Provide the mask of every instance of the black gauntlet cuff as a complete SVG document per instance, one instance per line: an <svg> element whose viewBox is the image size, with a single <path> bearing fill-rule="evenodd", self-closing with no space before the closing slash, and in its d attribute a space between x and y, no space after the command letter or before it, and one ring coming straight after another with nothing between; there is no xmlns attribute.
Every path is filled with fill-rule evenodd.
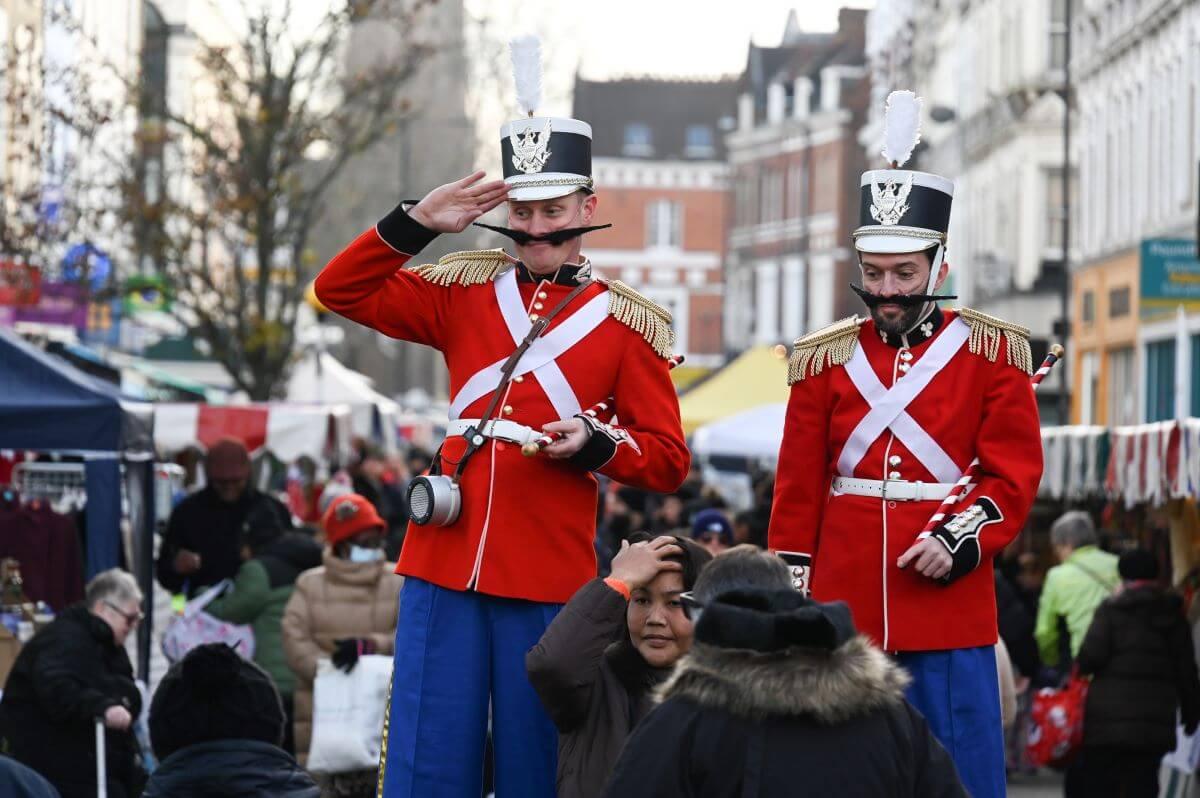
<svg viewBox="0 0 1200 798"><path fill-rule="evenodd" d="M982 497L959 513L949 517L933 530L931 535L944 545L953 558L953 564L949 573L939 580L944 584L948 585L976 568L981 563L982 553L979 538L980 533L985 526L1002 521L1004 517L996 505L989 497Z"/></svg>

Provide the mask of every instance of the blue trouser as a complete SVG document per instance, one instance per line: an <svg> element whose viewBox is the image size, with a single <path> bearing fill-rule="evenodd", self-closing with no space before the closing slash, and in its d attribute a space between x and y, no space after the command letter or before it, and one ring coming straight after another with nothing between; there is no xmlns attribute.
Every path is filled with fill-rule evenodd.
<svg viewBox="0 0 1200 798"><path fill-rule="evenodd" d="M896 659L914 678L906 694L908 699L926 718L933 733L951 755L963 784L973 798L1003 798L1006 794L1005 752L994 646L923 652L901 652Z"/></svg>
<svg viewBox="0 0 1200 798"><path fill-rule="evenodd" d="M497 798L555 798L557 733L528 680L525 668L525 653L536 644L562 605L515 600L446 589L408 576L401 591L383 777L383 796L394 798L480 798L490 699Z"/></svg>

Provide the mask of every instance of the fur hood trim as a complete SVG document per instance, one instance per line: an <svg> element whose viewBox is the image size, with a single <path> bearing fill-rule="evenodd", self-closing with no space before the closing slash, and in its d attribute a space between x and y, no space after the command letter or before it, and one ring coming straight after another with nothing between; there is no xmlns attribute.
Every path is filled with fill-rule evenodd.
<svg viewBox="0 0 1200 798"><path fill-rule="evenodd" d="M717 709L757 721L772 716L808 716L825 725L832 725L900 703L910 679L907 673L871 644L866 637L860 635L831 652L797 648L769 654L743 650L727 649L696 643L658 693L659 700L676 697L690 700L706 708Z"/></svg>

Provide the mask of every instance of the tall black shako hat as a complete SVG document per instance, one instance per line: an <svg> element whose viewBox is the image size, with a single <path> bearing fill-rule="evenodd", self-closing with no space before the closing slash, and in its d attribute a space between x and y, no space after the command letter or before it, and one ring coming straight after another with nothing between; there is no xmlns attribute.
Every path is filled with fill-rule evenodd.
<svg viewBox="0 0 1200 798"><path fill-rule="evenodd" d="M885 105L883 156L890 168L870 170L862 174L860 188L860 222L853 235L856 251L867 253L911 253L936 247L927 294L931 293L933 284L944 257L954 186L951 180L929 173L902 169L920 140L920 120L922 100L910 91L894 91L889 94Z"/></svg>
<svg viewBox="0 0 1200 798"><path fill-rule="evenodd" d="M572 118L534 116L541 99L542 72L540 42L537 36L528 35L511 39L510 46L518 104L525 116L504 124L501 129L501 156L504 178L509 187L509 199L520 201L541 200L564 196L578 190L593 191L591 155L592 131L589 124Z"/></svg>

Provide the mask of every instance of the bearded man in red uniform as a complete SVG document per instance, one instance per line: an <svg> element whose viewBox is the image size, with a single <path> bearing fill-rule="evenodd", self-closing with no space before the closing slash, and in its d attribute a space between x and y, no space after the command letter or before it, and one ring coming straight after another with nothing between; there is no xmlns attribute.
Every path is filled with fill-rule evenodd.
<svg viewBox="0 0 1200 798"><path fill-rule="evenodd" d="M797 587L821 601L841 599L851 606L856 625L901 662L914 676L908 695L954 758L964 783L975 798L1005 796L1004 752L994 648L998 636L991 559L1021 531L1043 470L1038 416L1029 374L1032 368L1028 331L969 309L942 310L933 296L949 271L944 259L953 183L935 175L900 169L915 145L920 101L908 92L896 92L888 99L886 158L893 168L863 174L860 227L854 233L863 287L854 286L869 308L869 318L849 318L798 340L790 363L791 388L769 532L769 545L788 561ZM919 540L918 535L974 458L981 462L975 484L931 536Z"/></svg>
<svg viewBox="0 0 1200 798"><path fill-rule="evenodd" d="M590 175L591 127L579 120L528 116L505 125L501 134L505 181L483 182L482 171L436 189L411 208L398 207L331 261L316 280L315 293L328 308L385 334L441 350L449 371L451 402L448 435L429 477L413 481L413 515L396 572L407 576L401 593L393 681L380 774L381 793L388 796L479 798L490 707L498 798L551 798L555 793L556 732L527 679L523 659L569 596L596 574L594 539L597 498L595 472L651 491L672 492L685 479L690 463L667 361L673 339L668 312L621 283L592 278L580 236L589 229L598 204ZM454 253L434 264L411 267L407 262L439 234L458 232L507 199L509 228L495 228L516 240L516 259L499 250ZM619 427L582 412L611 396ZM521 451L548 430L563 438L532 458Z"/></svg>

